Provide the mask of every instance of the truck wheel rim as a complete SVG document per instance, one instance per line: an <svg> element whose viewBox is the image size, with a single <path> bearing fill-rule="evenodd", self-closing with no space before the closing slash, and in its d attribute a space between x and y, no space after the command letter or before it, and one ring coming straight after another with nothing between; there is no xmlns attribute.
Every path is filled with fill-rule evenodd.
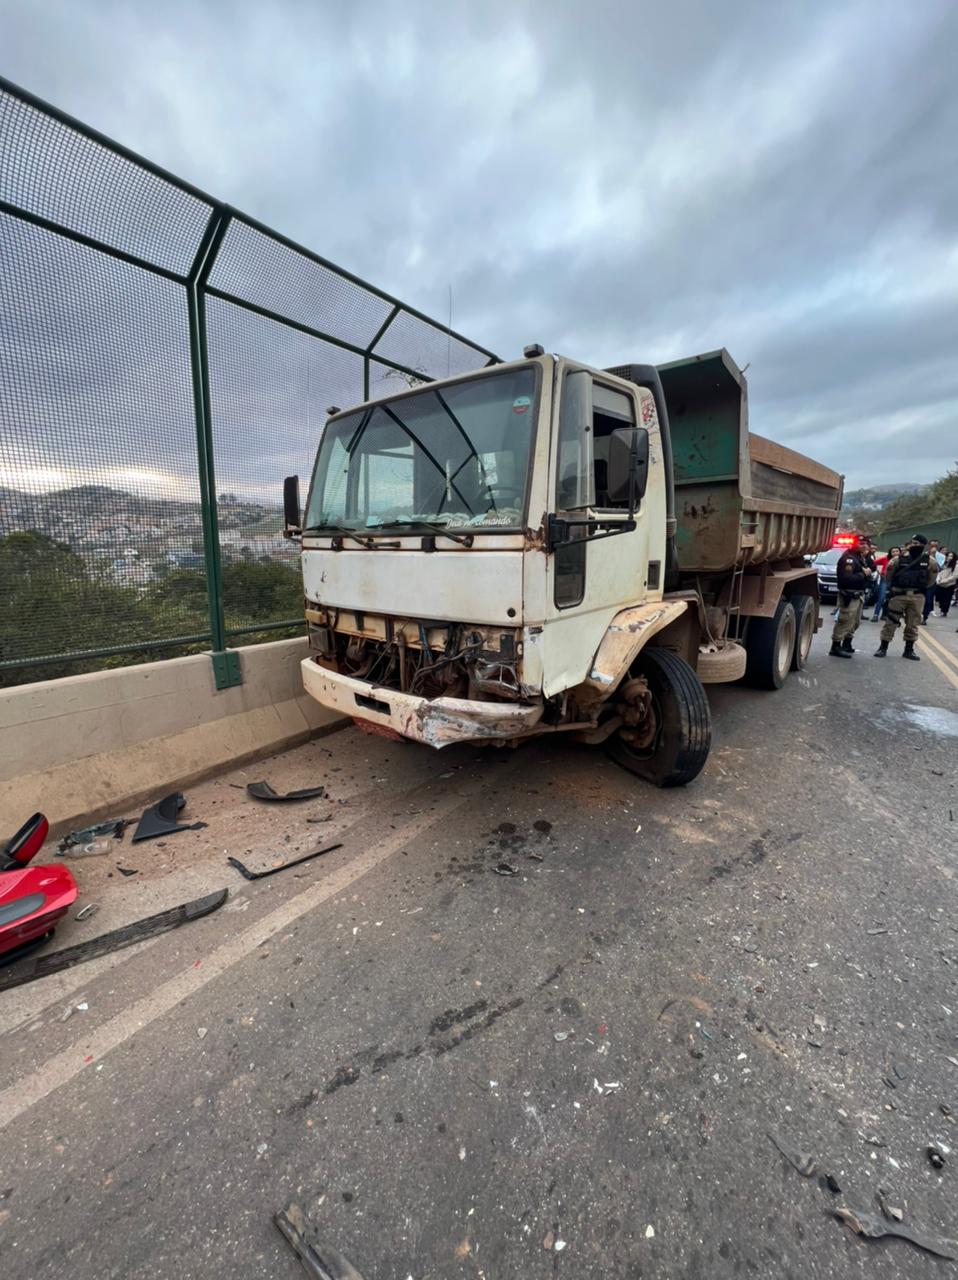
<svg viewBox="0 0 958 1280"><path fill-rule="evenodd" d="M813 608L807 607L803 612L798 644L798 651L802 664L806 660L810 651L814 634L815 620Z"/></svg>
<svg viewBox="0 0 958 1280"><path fill-rule="evenodd" d="M785 617L778 631L776 657L776 667L780 676L784 676L790 668L792 655L795 645L795 618L793 613L791 617Z"/></svg>

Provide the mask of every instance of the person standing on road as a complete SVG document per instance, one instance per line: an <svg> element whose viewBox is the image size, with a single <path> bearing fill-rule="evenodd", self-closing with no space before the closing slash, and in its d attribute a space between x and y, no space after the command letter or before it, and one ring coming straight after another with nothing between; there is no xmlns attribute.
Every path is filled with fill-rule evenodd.
<svg viewBox="0 0 958 1280"><path fill-rule="evenodd" d="M928 544L928 548L930 575L926 589L921 621L921 625L927 625L927 619L931 615L935 600L935 585L938 572L944 563L944 558L939 549L938 541L932 540Z"/></svg>
<svg viewBox="0 0 958 1280"><path fill-rule="evenodd" d="M860 624L865 593L874 571L867 563L870 557L866 547L860 546L846 550L840 557L836 566L837 591L839 607L838 619L834 628L829 656L851 658L855 651L851 643L852 637Z"/></svg>
<svg viewBox="0 0 958 1280"><path fill-rule="evenodd" d="M944 565L939 571L935 585L935 601L942 617L947 617L958 582L958 554L950 552L946 555Z"/></svg>
<svg viewBox="0 0 958 1280"><path fill-rule="evenodd" d="M887 570L891 560L901 555L901 548L896 546L890 548L879 567L880 574L878 595L876 601L872 618L873 623L879 621L882 615L888 591Z"/></svg>
<svg viewBox="0 0 958 1280"><path fill-rule="evenodd" d="M900 622L904 621L904 657L916 661L921 660L914 649L920 625L925 594L933 575L925 534L914 534L907 545L905 554L889 562L886 576L888 584L888 598L885 609L885 621L880 634L880 642L874 657L887 657L888 646Z"/></svg>

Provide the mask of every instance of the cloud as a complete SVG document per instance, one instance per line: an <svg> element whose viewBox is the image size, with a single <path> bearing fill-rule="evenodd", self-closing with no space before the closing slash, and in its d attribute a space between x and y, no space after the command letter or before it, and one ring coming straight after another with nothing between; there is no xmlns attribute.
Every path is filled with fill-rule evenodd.
<svg viewBox="0 0 958 1280"><path fill-rule="evenodd" d="M953 162L958 120L953 68L958 60L958 9L947 0L906 7L886 0L809 4L678 0L670 5L487 0L483 6L360 0L350 5L102 3L96 6L8 0L3 21L7 72L12 78L197 184L427 312L444 319L452 286L454 327L507 357L531 340L600 365L672 358L725 345L748 371L752 426L847 473L849 485L935 478L954 462L958 413L958 166ZM303 358L283 355L296 365L292 391L270 370L249 385L240 439L259 480L305 447L313 423L302 424ZM342 403L355 375L329 364L330 400Z"/></svg>

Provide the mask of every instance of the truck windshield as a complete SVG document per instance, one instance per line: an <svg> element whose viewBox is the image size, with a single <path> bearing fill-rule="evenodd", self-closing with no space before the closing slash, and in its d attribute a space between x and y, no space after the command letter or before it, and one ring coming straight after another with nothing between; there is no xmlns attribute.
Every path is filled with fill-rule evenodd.
<svg viewBox="0 0 958 1280"><path fill-rule="evenodd" d="M453 528L519 528L522 523L537 395L535 367L529 366L433 388L338 417L327 424L320 444L304 523L308 532L329 528L364 529L437 524Z"/></svg>

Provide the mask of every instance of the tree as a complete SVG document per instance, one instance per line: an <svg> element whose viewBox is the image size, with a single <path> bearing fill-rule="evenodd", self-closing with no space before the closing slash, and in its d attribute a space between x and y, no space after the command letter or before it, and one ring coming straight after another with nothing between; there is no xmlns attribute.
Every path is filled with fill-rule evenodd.
<svg viewBox="0 0 958 1280"><path fill-rule="evenodd" d="M953 518L958 514L958 462L955 468L933 483L922 493L914 495L903 495L888 506L881 515L882 529L895 530L910 525L915 525Z"/></svg>
<svg viewBox="0 0 958 1280"><path fill-rule="evenodd" d="M0 539L0 580L7 590L0 614L0 660L11 661L65 655L41 666L17 666L0 669L0 684L5 686L146 660L155 655L149 649L91 659L70 658L71 653L148 641L196 630L193 617L176 608L159 617L138 589L116 583L106 562L87 560L44 534L29 531L11 533Z"/></svg>
<svg viewBox="0 0 958 1280"><path fill-rule="evenodd" d="M224 607L227 613L244 619L239 625L258 622L299 619L303 612L303 588L299 569L280 563L237 562L224 567L222 576Z"/></svg>

